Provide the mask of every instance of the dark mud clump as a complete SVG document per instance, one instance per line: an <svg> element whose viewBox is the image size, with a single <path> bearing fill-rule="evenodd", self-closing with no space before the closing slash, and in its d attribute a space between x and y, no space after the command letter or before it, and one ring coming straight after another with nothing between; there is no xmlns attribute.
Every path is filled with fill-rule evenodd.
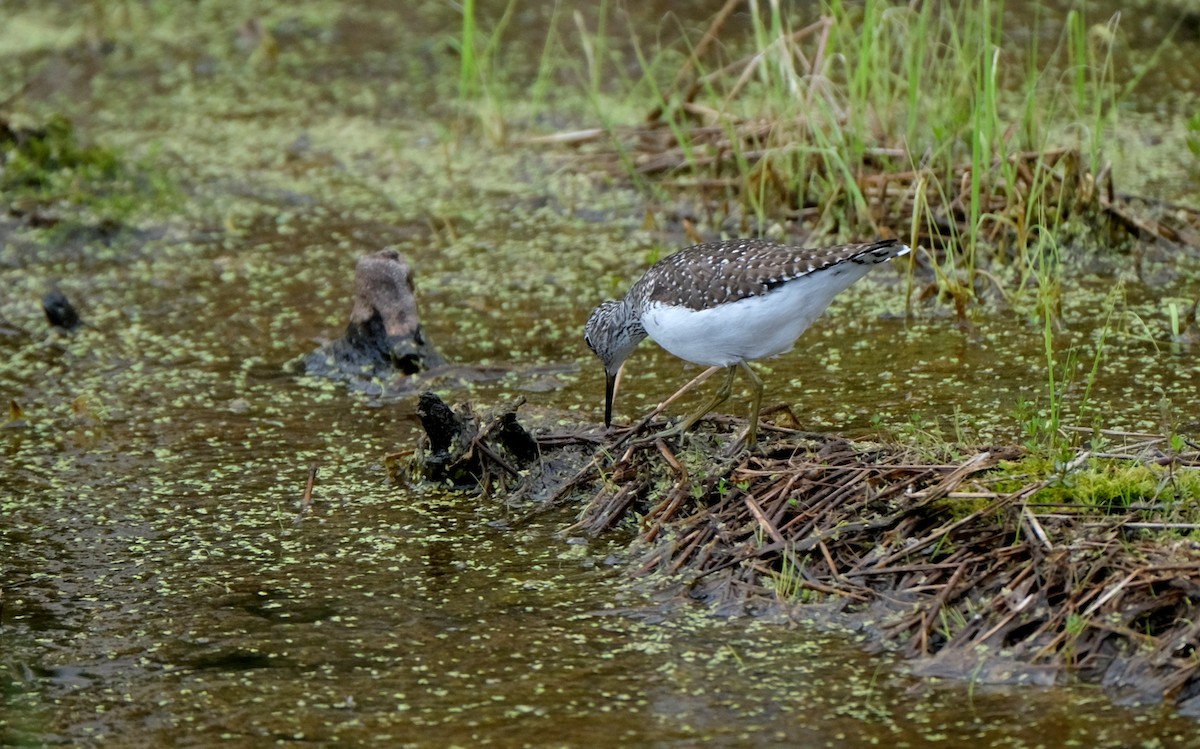
<svg viewBox="0 0 1200 749"><path fill-rule="evenodd" d="M393 476L448 484L459 489L480 490L485 496L496 492L543 499L562 488L565 480L589 459L597 441L586 436L543 434L535 436L520 423L516 414L526 400L519 398L479 415L469 403L451 407L432 391L420 393L417 412L425 433L415 450L392 455L388 466Z"/></svg>
<svg viewBox="0 0 1200 749"><path fill-rule="evenodd" d="M45 294L42 299L43 309L49 323L56 328L71 332L83 324L76 308L64 293L56 289Z"/></svg>

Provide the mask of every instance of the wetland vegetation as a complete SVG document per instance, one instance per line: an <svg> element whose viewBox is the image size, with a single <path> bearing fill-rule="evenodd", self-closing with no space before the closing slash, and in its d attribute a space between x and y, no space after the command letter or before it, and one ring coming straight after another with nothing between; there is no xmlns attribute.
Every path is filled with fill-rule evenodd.
<svg viewBox="0 0 1200 749"><path fill-rule="evenodd" d="M85 10L17 0L0 32L0 392L9 403L0 522L0 741L12 744L132 745L187 736L192 743L381 742L410 746L680 744L924 745L932 741L1002 745L1189 746L1197 707L1196 548L1200 374L1194 362L1200 218L1197 15L1184 4L1053 3L711 2L683 17L656 3L266 3L95 1ZM718 417L687 444L596 450L602 380L579 336L587 312L659 256L697 240L753 234L808 245L894 234L914 247L914 260L845 299L785 357L761 365L769 400L791 405L802 433L780 416L761 452L718 462L737 417ZM577 440L578 480L534 497L478 496L388 479L394 456L417 441L416 400L295 375L290 364L344 327L356 258L391 246L411 264L426 330L450 359L513 373L440 393L485 408L524 396L521 417L549 450ZM649 347L629 362L621 415L634 422L691 375ZM68 294L87 325L48 333L38 302L51 287ZM315 465L312 501L301 517L296 506ZM552 377L521 376L533 365L551 365ZM1106 694L1075 679L1105 680Z"/></svg>

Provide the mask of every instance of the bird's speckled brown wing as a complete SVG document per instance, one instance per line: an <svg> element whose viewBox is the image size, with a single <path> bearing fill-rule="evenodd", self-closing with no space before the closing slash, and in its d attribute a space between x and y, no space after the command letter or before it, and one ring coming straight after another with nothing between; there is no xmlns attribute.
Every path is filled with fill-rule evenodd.
<svg viewBox="0 0 1200 749"><path fill-rule="evenodd" d="M762 295L787 282L812 273L827 271L840 264L849 262L873 264L885 261L907 249L896 239L812 249L799 248L756 239L714 242L688 247L658 262L630 289L629 298L637 307L652 302L680 305L696 310L710 308L751 296Z"/></svg>

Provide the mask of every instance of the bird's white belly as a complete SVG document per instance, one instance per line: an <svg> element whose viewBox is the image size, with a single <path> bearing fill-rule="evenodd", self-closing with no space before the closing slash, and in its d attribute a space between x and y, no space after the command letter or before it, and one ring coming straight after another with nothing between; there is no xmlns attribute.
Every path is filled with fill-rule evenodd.
<svg viewBox="0 0 1200 749"><path fill-rule="evenodd" d="M697 364L722 366L779 355L792 349L796 340L824 311L836 295L864 275L872 267L868 265L843 265L836 268L841 273L820 273L796 279L763 296L748 298L706 310L695 310L656 303L648 305L642 318L642 324L649 337L675 356Z"/></svg>

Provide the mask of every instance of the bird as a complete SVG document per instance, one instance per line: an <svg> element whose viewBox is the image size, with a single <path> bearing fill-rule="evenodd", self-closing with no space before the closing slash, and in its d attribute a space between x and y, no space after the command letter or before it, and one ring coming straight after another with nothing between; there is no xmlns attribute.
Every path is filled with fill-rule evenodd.
<svg viewBox="0 0 1200 749"><path fill-rule="evenodd" d="M611 427L617 375L638 344L647 337L678 358L697 364L727 369L724 381L710 400L663 435L682 434L729 397L736 371L741 368L753 387L749 425L745 441L748 449L756 444L758 414L765 385L748 363L788 352L837 295L882 262L910 253L910 248L896 239L806 249L759 239L734 239L689 246L654 263L631 287L623 299L605 301L595 308L585 326L585 343L604 365L606 380L604 426Z"/></svg>

